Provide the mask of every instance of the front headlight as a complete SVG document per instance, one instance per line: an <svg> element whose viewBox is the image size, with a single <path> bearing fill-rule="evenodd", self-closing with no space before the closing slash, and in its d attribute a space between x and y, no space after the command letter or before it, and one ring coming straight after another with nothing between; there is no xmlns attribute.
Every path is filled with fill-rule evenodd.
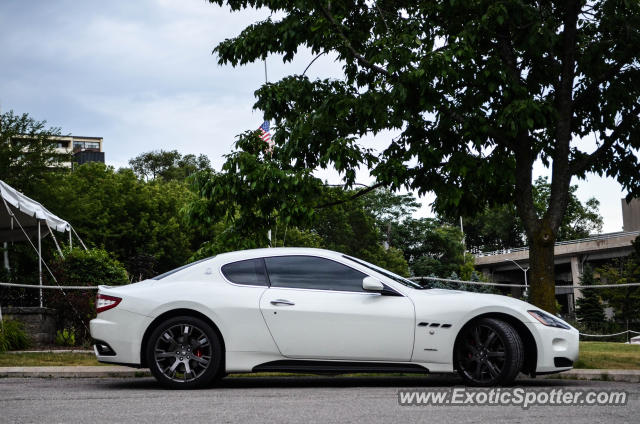
<svg viewBox="0 0 640 424"><path fill-rule="evenodd" d="M538 320L538 321L547 326L565 329L571 329L568 325L551 315L542 311L538 310L529 310L528 313Z"/></svg>

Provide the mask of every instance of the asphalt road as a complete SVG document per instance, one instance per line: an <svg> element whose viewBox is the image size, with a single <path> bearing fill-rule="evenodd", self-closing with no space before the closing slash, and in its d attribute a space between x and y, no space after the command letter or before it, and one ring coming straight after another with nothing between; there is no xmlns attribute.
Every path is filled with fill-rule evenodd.
<svg viewBox="0 0 640 424"><path fill-rule="evenodd" d="M430 390L459 385L459 380L449 377L430 376L426 377L382 377L360 378L334 377L227 377L218 387L194 391L171 391L160 388L152 378L104 379L97 378L19 379L10 378L0 379L0 423L76 423L126 422L163 424L174 423L315 423L402 423L425 422L441 424L476 423L528 423L565 424L577 422L637 423L640 410L640 385L631 383L597 382L540 379L519 381L519 386L527 388L562 388L566 390L585 388L630 392L627 406L533 406L525 410L518 406L398 406L398 388L412 388Z"/></svg>

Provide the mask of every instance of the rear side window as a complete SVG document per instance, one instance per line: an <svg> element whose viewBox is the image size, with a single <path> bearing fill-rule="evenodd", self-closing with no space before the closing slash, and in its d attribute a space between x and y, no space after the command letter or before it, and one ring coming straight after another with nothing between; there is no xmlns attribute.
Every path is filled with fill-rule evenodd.
<svg viewBox="0 0 640 424"><path fill-rule="evenodd" d="M195 265L213 258L213 256L211 257L205 258L188 264L172 270L159 275L152 278L154 280L160 280L164 278L168 277L181 271L191 267Z"/></svg>
<svg viewBox="0 0 640 424"><path fill-rule="evenodd" d="M221 270L224 276L230 281L235 284L259 286L268 286L264 266L263 259L251 259L230 263L222 266Z"/></svg>
<svg viewBox="0 0 640 424"><path fill-rule="evenodd" d="M271 286L276 287L297 288L342 291L363 292L362 281L366 274L335 261L323 258L310 256L282 256L280 257L269 257L265 258Z"/></svg>

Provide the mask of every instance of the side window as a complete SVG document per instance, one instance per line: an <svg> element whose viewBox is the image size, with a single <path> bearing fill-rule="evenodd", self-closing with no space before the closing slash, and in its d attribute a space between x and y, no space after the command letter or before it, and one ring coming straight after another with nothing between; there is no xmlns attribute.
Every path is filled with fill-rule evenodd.
<svg viewBox="0 0 640 424"><path fill-rule="evenodd" d="M272 287L280 287L345 291L362 292L362 281L366 274L342 264L328 259L310 256L282 256L280 257L269 257L265 258L269 279Z"/></svg>
<svg viewBox="0 0 640 424"><path fill-rule="evenodd" d="M259 286L268 286L262 259L249 259L230 263L222 266L221 270L224 276L230 281L236 284Z"/></svg>

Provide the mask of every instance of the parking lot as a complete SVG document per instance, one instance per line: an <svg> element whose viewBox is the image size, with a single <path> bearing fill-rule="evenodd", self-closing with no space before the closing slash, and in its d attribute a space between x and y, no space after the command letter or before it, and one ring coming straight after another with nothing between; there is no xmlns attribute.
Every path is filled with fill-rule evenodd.
<svg viewBox="0 0 640 424"><path fill-rule="evenodd" d="M173 391L161 389L152 378L59 378L51 379L29 378L24 379L10 378L0 379L0 422L47 422L64 423L73 422L200 423L246 423L250 422L273 423L321 422L326 423L386 422L409 423L416 422L453 423L473 422L546 423L599 422L637 422L637 415L640 405L640 385L631 383L550 379L520 380L519 385L526 388L561 388L568 390L583 388L629 392L627 406L534 406L525 410L518 406L398 406L398 389L405 388L432 390L459 386L459 380L451 377L430 376L420 377L228 377L217 387L195 391Z"/></svg>

